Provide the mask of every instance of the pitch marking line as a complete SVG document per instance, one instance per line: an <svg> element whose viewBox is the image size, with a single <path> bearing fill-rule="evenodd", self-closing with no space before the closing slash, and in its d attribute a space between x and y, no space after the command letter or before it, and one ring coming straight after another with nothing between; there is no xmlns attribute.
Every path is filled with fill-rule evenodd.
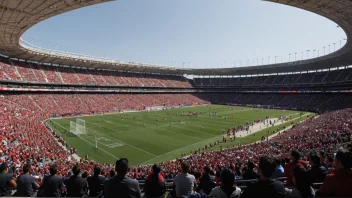
<svg viewBox="0 0 352 198"><path fill-rule="evenodd" d="M173 152L187 148L193 146L197 144L201 144L201 143L210 141L211 140L216 138L223 137L223 135L219 135L221 136L216 136L212 138L207 139L203 141L197 142L193 144L185 146L186 147L182 147L177 149L163 154L155 157L155 158L150 159L144 162L140 163L142 165L146 164L146 162L153 161L158 158L164 156ZM301 117L296 117L298 118L295 118L291 120L288 121L293 121L298 119ZM310 113L309 113L302 115L302 117L306 115L310 115ZM263 129L256 132L256 133L261 131L265 129ZM294 115L299 114L297 113L295 114L291 114Z"/></svg>
<svg viewBox="0 0 352 198"><path fill-rule="evenodd" d="M119 159L119 158L112 154L99 147L97 148L100 150L101 150L107 154L115 158L115 159ZM90 142L79 136L78 135L79 138L91 145L96 146ZM57 124L64 129L66 130L68 129L64 127L60 124L53 120L53 122Z"/></svg>

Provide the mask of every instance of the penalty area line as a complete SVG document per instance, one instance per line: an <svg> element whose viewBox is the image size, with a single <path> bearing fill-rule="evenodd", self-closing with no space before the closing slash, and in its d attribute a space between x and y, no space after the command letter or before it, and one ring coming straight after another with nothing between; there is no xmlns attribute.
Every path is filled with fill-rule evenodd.
<svg viewBox="0 0 352 198"><path fill-rule="evenodd" d="M98 149L115 158L115 159L119 159L119 158L103 149L99 147L98 148ZM95 146L95 145L83 138L79 136L76 137L78 137L89 144ZM58 123L53 120L54 124L55 123L64 129L66 130L68 129L62 126L62 125Z"/></svg>

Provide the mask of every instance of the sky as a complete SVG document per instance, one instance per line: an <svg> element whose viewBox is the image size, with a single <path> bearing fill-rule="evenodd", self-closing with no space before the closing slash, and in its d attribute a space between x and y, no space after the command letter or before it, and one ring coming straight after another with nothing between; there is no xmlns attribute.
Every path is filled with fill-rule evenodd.
<svg viewBox="0 0 352 198"><path fill-rule="evenodd" d="M345 43L346 34L335 23L321 16L299 9L274 3L257 0L120 0L112 2L104 3L72 11L46 20L36 25L23 34L23 39L38 46L70 52L125 61L191 68L217 68L232 67L249 66L271 63L277 62L302 59L302 51L305 58L313 56L313 50L316 49L315 56L324 54L322 47L326 46L326 53L328 53L328 45L331 45L331 53L334 49L333 43L336 43L336 50ZM307 49L311 51L307 55Z"/></svg>

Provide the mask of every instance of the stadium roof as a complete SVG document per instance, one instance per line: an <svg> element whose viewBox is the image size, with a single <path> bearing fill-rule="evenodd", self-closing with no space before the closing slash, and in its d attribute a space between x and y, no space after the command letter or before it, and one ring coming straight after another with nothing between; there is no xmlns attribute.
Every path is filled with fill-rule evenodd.
<svg viewBox="0 0 352 198"><path fill-rule="evenodd" d="M273 64L261 66L255 66L214 69L186 69L130 62L119 61L62 52L39 48L28 43L22 40L21 36L25 31L39 22L54 16L76 9L100 3L112 1L110 0L6 0L0 0L0 53L9 57L38 62L81 67L142 72L173 74L204 75L239 75L262 74L293 72L323 69L341 66L351 65L352 61L352 44L350 41L352 34L352 1L347 0L264 0L266 1L284 4L310 11L325 17L337 23L347 34L347 42L341 49L328 55L317 58L280 64Z"/></svg>

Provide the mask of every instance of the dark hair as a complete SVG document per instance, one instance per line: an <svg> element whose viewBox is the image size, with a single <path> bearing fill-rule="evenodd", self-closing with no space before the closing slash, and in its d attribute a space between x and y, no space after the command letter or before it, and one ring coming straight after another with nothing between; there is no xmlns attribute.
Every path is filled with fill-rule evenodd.
<svg viewBox="0 0 352 198"><path fill-rule="evenodd" d="M8 164L4 162L4 164L3 162L0 166L0 172L6 171L4 170L8 168Z"/></svg>
<svg viewBox="0 0 352 198"><path fill-rule="evenodd" d="M156 165L158 164L154 164L152 167L153 172L154 174L158 174L162 171L161 170L160 166Z"/></svg>
<svg viewBox="0 0 352 198"><path fill-rule="evenodd" d="M272 174L275 170L276 166L275 161L271 158L266 156L262 156L261 158L260 156L259 163L259 168L261 169L261 173L262 173L264 177L268 177L270 178Z"/></svg>
<svg viewBox="0 0 352 198"><path fill-rule="evenodd" d="M297 162L300 158L301 156L299 152L295 150L293 150L292 152L291 150L291 156L296 160L293 160Z"/></svg>
<svg viewBox="0 0 352 198"><path fill-rule="evenodd" d="M280 165L281 163L280 164L280 159L279 158L275 158L274 160L276 164L276 165Z"/></svg>
<svg viewBox="0 0 352 198"><path fill-rule="evenodd" d="M78 176L81 170L78 164L74 165L76 166L73 166L72 171L75 176Z"/></svg>
<svg viewBox="0 0 352 198"><path fill-rule="evenodd" d="M320 158L317 154L313 153L312 152L309 156L310 160L315 164L313 165L320 165Z"/></svg>
<svg viewBox="0 0 352 198"><path fill-rule="evenodd" d="M211 170L210 167L206 166L204 168L204 173L206 174L210 174Z"/></svg>
<svg viewBox="0 0 352 198"><path fill-rule="evenodd" d="M340 149L336 154L336 159L340 161L344 168L349 169L351 169L352 167L352 152L349 151L345 149Z"/></svg>
<svg viewBox="0 0 352 198"><path fill-rule="evenodd" d="M31 167L29 164L27 164L23 166L23 173L25 174L29 172Z"/></svg>
<svg viewBox="0 0 352 198"><path fill-rule="evenodd" d="M249 161L247 164L248 170L253 170L255 166L253 162Z"/></svg>
<svg viewBox="0 0 352 198"><path fill-rule="evenodd" d="M111 178L115 176L115 171L111 169L109 173L109 177Z"/></svg>
<svg viewBox="0 0 352 198"><path fill-rule="evenodd" d="M122 158L116 161L116 166L115 168L118 174L126 174L128 170L128 159L126 158Z"/></svg>
<svg viewBox="0 0 352 198"><path fill-rule="evenodd" d="M220 179L223 185L226 186L233 186L235 179L235 177L233 171L228 168L224 168L224 170L223 168L220 174Z"/></svg>
<svg viewBox="0 0 352 198"><path fill-rule="evenodd" d="M188 172L190 168L190 163L189 165L188 161L183 161L181 165L182 172L184 173L188 173Z"/></svg>
<svg viewBox="0 0 352 198"><path fill-rule="evenodd" d="M50 175L54 175L57 174L58 170L58 166L56 165L52 165L49 170L50 171Z"/></svg>
<svg viewBox="0 0 352 198"><path fill-rule="evenodd" d="M284 159L286 164L290 163L290 159L288 158L286 158Z"/></svg>
<svg viewBox="0 0 352 198"><path fill-rule="evenodd" d="M296 186L296 190L297 188L301 194L302 197L312 197L314 196L311 191L311 188L308 176L306 171L307 170L302 167L297 166L293 171L293 175L295 179Z"/></svg>
<svg viewBox="0 0 352 198"><path fill-rule="evenodd" d="M82 174L82 178L87 178L88 176L88 172L86 171Z"/></svg>
<svg viewBox="0 0 352 198"><path fill-rule="evenodd" d="M101 174L101 170L100 166L96 165L94 168L94 175L96 175L96 176L100 174Z"/></svg>

